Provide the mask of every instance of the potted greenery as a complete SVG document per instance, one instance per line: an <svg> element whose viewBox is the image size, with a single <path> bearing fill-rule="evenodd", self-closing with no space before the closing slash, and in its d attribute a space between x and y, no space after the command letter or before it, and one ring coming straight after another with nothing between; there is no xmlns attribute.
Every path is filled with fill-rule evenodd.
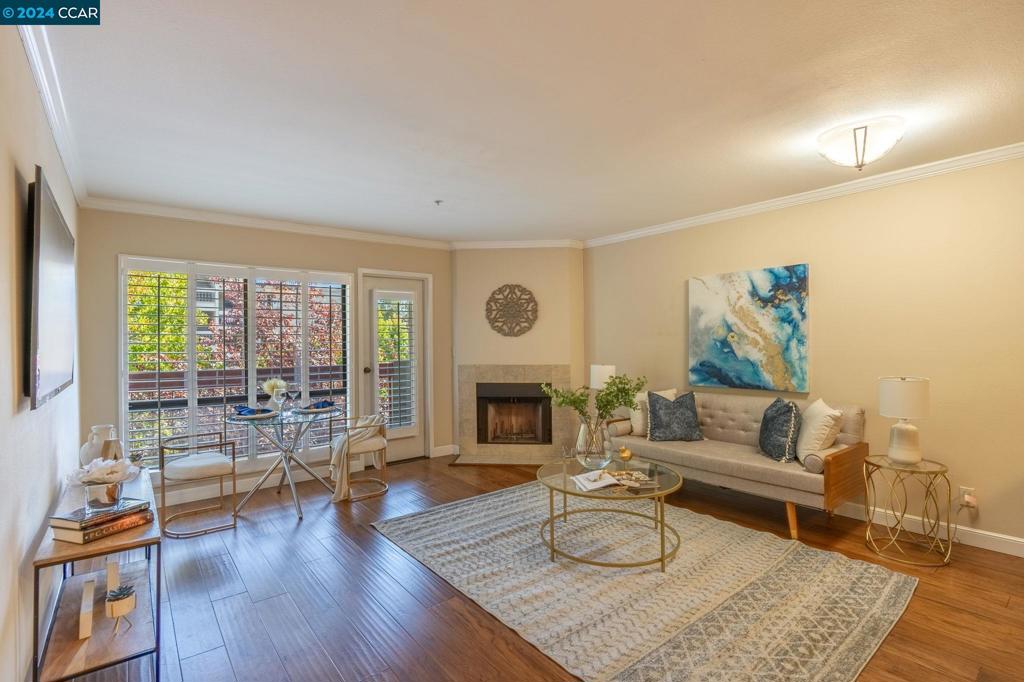
<svg viewBox="0 0 1024 682"><path fill-rule="evenodd" d="M624 407L637 410L636 394L644 389L647 383L646 377L631 378L623 374L610 377L605 385L594 393L594 414L590 410L590 401L591 387L584 386L574 389L558 389L549 384L542 384L541 389L550 398L555 406L572 408L580 418L582 426L576 449L584 454L599 455L606 453L607 431L607 422L616 409Z"/></svg>

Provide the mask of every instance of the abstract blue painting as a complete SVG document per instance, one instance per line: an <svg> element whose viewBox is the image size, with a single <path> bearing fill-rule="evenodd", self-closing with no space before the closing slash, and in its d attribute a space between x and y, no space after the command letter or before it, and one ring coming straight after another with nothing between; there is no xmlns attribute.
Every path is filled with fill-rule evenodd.
<svg viewBox="0 0 1024 682"><path fill-rule="evenodd" d="M689 283L689 382L691 386L727 387L799 392L809 392L807 342L808 264L798 264L709 276L690 278Z"/></svg>

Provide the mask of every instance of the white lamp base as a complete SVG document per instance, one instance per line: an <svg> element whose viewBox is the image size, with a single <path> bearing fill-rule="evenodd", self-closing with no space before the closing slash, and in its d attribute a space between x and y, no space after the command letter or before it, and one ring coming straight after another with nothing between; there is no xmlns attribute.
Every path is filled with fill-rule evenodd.
<svg viewBox="0 0 1024 682"><path fill-rule="evenodd" d="M888 457L891 461L902 464L916 464L922 460L922 454L919 443L919 433L917 427L911 424L907 420L901 419L891 427L888 453Z"/></svg>

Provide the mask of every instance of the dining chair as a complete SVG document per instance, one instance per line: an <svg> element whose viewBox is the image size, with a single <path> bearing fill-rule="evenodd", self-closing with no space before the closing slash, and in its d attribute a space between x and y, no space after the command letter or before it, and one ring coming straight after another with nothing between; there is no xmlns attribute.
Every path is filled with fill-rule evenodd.
<svg viewBox="0 0 1024 682"><path fill-rule="evenodd" d="M222 432L191 434L162 439L159 449L160 490L160 512L163 535L172 538L187 538L236 527L235 500L237 486L236 469L236 445L234 441L228 440ZM166 497L169 485L192 483L217 479L219 483L218 504L182 511L167 515ZM186 530L176 530L171 527L172 521L185 517L213 511L225 511L224 478L231 477L231 492L230 521L223 523Z"/></svg>
<svg viewBox="0 0 1024 682"><path fill-rule="evenodd" d="M385 494L388 490L386 425L384 418L378 414L365 416L342 418L334 421L346 422L344 432L332 440L332 466L335 470L335 476L339 482L338 488L332 500L336 502L341 500L356 501L378 496ZM352 457L372 453L374 466L379 472L379 477L362 477L350 479L349 471ZM375 484L378 489L355 496L350 491L351 484Z"/></svg>

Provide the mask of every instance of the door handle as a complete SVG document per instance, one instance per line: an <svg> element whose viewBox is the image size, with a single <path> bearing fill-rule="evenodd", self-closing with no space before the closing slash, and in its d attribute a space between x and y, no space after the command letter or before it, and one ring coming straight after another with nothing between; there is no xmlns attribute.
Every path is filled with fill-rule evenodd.
<svg viewBox="0 0 1024 682"><path fill-rule="evenodd" d="M364 374L368 374L372 373L372 368L367 366L363 368L363 372Z"/></svg>

